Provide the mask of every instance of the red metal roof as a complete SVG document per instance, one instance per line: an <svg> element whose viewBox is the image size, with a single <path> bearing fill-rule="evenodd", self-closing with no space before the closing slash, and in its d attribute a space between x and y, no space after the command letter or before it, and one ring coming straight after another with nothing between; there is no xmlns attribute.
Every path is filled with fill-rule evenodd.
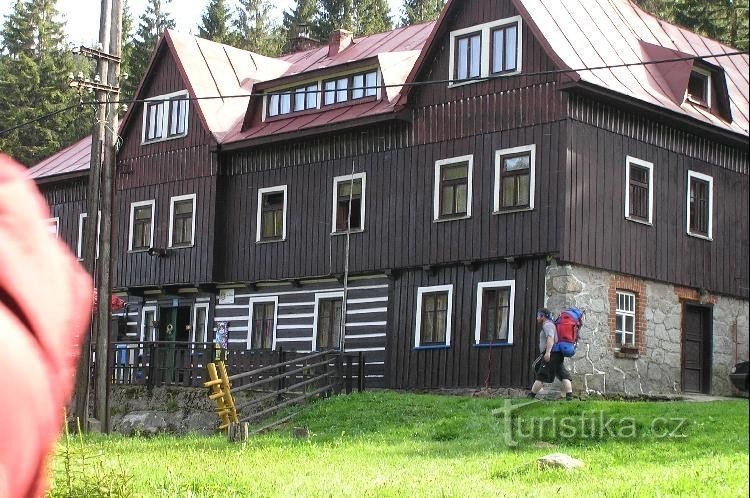
<svg viewBox="0 0 750 498"><path fill-rule="evenodd" d="M71 145L42 161L28 170L28 177L35 179L86 171L89 169L90 162L91 136L88 136Z"/></svg>

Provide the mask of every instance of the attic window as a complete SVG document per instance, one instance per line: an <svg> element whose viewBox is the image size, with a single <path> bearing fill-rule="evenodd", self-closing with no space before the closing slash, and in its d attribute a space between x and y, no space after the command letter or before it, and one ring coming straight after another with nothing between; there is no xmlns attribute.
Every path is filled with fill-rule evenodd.
<svg viewBox="0 0 750 498"><path fill-rule="evenodd" d="M147 143L183 137L187 134L189 107L188 94L184 91L153 97L144 102L144 107L142 133L142 143Z"/></svg>
<svg viewBox="0 0 750 498"><path fill-rule="evenodd" d="M693 103L711 108L711 72L707 70L698 67L694 67L691 72L688 83L686 95L687 99Z"/></svg>
<svg viewBox="0 0 750 498"><path fill-rule="evenodd" d="M318 104L318 86L317 82L313 82L277 93L274 93L268 96L267 105L267 115L271 117L317 108Z"/></svg>
<svg viewBox="0 0 750 498"><path fill-rule="evenodd" d="M338 103L370 97L377 97L379 84L377 69L340 77L323 81L323 91L324 89L323 102L324 105L332 105Z"/></svg>

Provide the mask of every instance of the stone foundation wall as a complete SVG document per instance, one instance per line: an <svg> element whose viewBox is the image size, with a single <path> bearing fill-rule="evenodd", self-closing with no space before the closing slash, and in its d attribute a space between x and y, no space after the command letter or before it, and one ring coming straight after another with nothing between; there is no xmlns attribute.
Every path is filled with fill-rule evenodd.
<svg viewBox="0 0 750 498"><path fill-rule="evenodd" d="M736 362L748 359L749 301L720 296L702 295L696 290L611 273L575 265L558 265L553 262L546 270L545 305L555 313L568 305L588 309L576 356L566 359L566 365L574 374L574 390L590 393L621 393L630 395L678 393L682 391L681 380L682 299L706 304L713 307L713 347L711 395L731 395L736 393L729 381L729 371ZM624 291L637 291L636 314L637 338L635 350L629 353L619 352L614 342L614 302L611 298L613 287L624 287Z"/></svg>

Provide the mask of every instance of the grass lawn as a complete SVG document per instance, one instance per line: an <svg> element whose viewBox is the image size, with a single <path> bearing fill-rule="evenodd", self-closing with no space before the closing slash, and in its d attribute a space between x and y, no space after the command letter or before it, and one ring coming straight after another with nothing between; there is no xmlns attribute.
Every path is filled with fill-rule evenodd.
<svg viewBox="0 0 750 498"><path fill-rule="evenodd" d="M273 496L569 496L748 496L748 400L709 402L623 402L607 401L539 402L514 410L512 418L491 415L493 409L504 407L507 400L376 392L342 396L315 403L295 418L294 426L307 426L312 434L306 439L294 438L291 427L254 438L243 446L229 443L221 436L129 438L118 436L99 436L69 443L74 471L65 474L64 441L60 443L54 466L53 496L67 496L69 474L76 480L94 479L111 484L127 483L119 492L122 496L192 497ZM569 471L537 468L536 458L554 452L566 453L585 462L585 468ZM80 464L80 453L88 455L84 470Z"/></svg>

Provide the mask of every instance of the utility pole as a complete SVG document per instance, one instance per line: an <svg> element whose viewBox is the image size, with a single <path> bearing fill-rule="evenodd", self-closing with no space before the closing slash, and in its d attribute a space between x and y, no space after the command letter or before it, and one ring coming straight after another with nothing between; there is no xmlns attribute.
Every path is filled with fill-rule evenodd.
<svg viewBox="0 0 750 498"><path fill-rule="evenodd" d="M83 242L84 264L96 283L97 301L96 311L89 334L84 338L76 382L76 402L73 414L80 420L84 430L88 430L88 419L91 363L91 339L96 336L96 416L101 422L104 430L108 431L109 356L111 231L114 157L114 147L117 122L117 106L110 101L117 100L118 88L121 21L121 0L101 0L99 43L97 49L79 48L79 53L97 61L97 73L93 81L83 78L81 74L71 82L71 86L96 92L97 109L93 126L87 205L87 218ZM104 52L114 50L115 54Z"/></svg>

